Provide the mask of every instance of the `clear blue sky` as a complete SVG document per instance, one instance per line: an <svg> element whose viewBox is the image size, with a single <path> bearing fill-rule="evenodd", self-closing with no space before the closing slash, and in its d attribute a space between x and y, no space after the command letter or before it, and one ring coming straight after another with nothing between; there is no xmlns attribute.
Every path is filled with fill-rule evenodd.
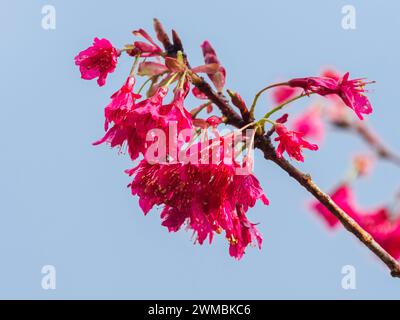
<svg viewBox="0 0 400 320"><path fill-rule="evenodd" d="M225 240L221 236L210 246L192 245L189 232L170 234L160 225L159 210L154 210L145 218L126 186L130 180L122 171L131 166L128 158L104 146L93 148L90 143L102 135L102 111L111 93L123 82L129 67L125 57L105 88L98 88L95 82L82 81L73 62L75 54L89 45L95 36L109 38L117 47L132 41L131 31L140 27L150 30L153 17L159 17L168 28L179 30L193 65L201 63L200 43L207 38L213 43L228 71L228 87L238 91L248 100L263 85L278 79L316 74L323 65L334 65L356 77L366 76L377 81L369 95L375 111L370 120L387 142L400 150L398 127L400 91L398 85L400 47L398 40L400 3L396 1L350 1L357 11L357 29L348 31L341 29L341 11L344 1L185 1L7 1L1 0L0 23L2 47L0 54L2 65L1 89L0 164L0 298L34 298L43 299L66 298L242 298L256 299L277 298L400 298L400 280L392 279L385 268L369 251L343 230L332 234L305 207L310 196L272 164L266 162L256 153L256 172L271 202L269 207L258 206L249 212L251 220L260 222L259 230L264 234L264 250L249 249L244 259L238 262L229 257ZM365 150L365 146L355 137L332 131L318 153L307 153L303 169L309 172L324 189L332 187L345 172L351 152ZM379 163L375 174L356 184L356 192L363 206L372 206L389 201L398 185L400 170L387 163ZM47 4L55 5L57 15L56 30L46 31L41 28L41 7ZM49 263L57 269L57 289L45 291L41 287L41 268ZM341 289L341 267L348 264L355 266L357 273L357 290Z"/></svg>

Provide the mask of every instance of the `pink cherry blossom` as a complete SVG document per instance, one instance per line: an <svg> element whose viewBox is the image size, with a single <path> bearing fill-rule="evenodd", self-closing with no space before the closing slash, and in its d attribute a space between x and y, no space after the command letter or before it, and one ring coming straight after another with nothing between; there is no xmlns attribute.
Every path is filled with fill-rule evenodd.
<svg viewBox="0 0 400 320"><path fill-rule="evenodd" d="M304 112L295 118L294 119L292 125L293 130L299 132L303 133L305 138L310 138L316 141L322 141L324 134L324 124L322 118L321 109L317 106L312 106Z"/></svg>
<svg viewBox="0 0 400 320"><path fill-rule="evenodd" d="M167 89L163 87L158 88L155 94L149 98L137 103L134 102L136 96L125 86L112 96L112 101L110 105L106 107L106 123L113 119L115 125L108 130L103 138L93 144L97 145L106 142L112 147L118 146L120 148L126 144L130 155L133 160L137 158L141 154L145 155L148 146L147 135L152 129L162 129L167 137L169 132L169 127L172 123L176 124L178 130L177 134L184 129L191 129L193 126L190 113L184 108L183 103L186 93L182 88L176 91L172 102L164 105L163 100L167 93ZM115 121L116 108L118 112L118 121ZM173 142L178 146L176 139Z"/></svg>
<svg viewBox="0 0 400 320"><path fill-rule="evenodd" d="M275 139L275 141L279 141L279 144L276 150L276 153L279 159L283 157L283 152L287 152L290 157L302 162L305 160L302 154L302 149L306 148L310 150L318 150L318 146L316 144L312 144L303 139L304 134L300 132L290 131L282 124L278 123L275 126L275 130L278 135Z"/></svg>
<svg viewBox="0 0 400 320"><path fill-rule="evenodd" d="M101 39L95 38L92 46L80 52L75 58L75 63L79 68L81 73L81 77L86 80L91 80L95 78L98 78L97 82L99 86L103 86L105 84L108 74L114 72L116 67L117 63L118 52L107 39Z"/></svg>
<svg viewBox="0 0 400 320"><path fill-rule="evenodd" d="M122 124L126 117L135 107L135 103L141 96L133 92L135 81L135 77L129 76L124 85L116 92L111 96L111 101L105 108L105 129L107 132L110 122L118 125Z"/></svg>
<svg viewBox="0 0 400 320"><path fill-rule="evenodd" d="M296 95L299 91L297 88L295 88L288 86L279 86L272 89L272 94L271 92L272 98L274 103L279 105L285 102Z"/></svg>
<svg viewBox="0 0 400 320"><path fill-rule="evenodd" d="M367 97L364 95L366 82L362 79L357 79L349 80L349 73L347 72L339 79L324 77L311 77L292 79L287 83L292 87L298 87L304 89L306 94L312 93L316 93L323 96L328 95L335 94L340 97L345 104L352 109L361 120L363 119L363 114L370 114L372 111L372 107Z"/></svg>

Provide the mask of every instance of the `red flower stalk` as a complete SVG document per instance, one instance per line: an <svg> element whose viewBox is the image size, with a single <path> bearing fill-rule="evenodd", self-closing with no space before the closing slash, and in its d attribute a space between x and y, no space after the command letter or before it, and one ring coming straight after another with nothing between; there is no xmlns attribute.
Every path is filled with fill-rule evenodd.
<svg viewBox="0 0 400 320"><path fill-rule="evenodd" d="M80 52L75 58L75 64L79 67L81 74L82 79L89 80L96 78L98 78L97 82L99 86L103 86L105 84L108 74L114 72L117 64L118 51L112 45L107 39L101 39L95 38L92 46Z"/></svg>
<svg viewBox="0 0 400 320"><path fill-rule="evenodd" d="M302 154L302 149L306 148L310 150L318 150L318 146L316 144L312 144L303 139L304 134L300 132L290 131L282 124L278 123L275 126L275 130L278 135L275 139L275 141L279 141L279 144L276 150L277 157L281 159L285 150L290 157L302 162L305 160Z"/></svg>
<svg viewBox="0 0 400 320"><path fill-rule="evenodd" d="M352 109L362 121L363 117L363 114L370 114L372 111L372 107L367 97L363 94L365 91L365 85L369 83L362 80L364 79L357 79L349 80L349 74L348 72L339 79L324 77L311 77L292 79L287 83L292 87L298 87L303 88L306 94L312 93L316 93L323 96L334 94L340 97L346 105Z"/></svg>

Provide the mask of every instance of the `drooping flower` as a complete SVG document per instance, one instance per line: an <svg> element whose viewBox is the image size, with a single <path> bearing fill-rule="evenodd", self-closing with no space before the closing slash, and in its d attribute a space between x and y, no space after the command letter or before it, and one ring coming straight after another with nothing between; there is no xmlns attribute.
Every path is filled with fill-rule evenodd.
<svg viewBox="0 0 400 320"><path fill-rule="evenodd" d="M300 132L290 131L282 124L278 123L275 126L275 130L278 135L275 139L275 141L280 141L276 151L278 158L283 158L283 152L287 152L290 157L302 162L305 160L302 154L302 149L306 148L310 150L318 150L318 146L316 144L312 144L302 138L304 134Z"/></svg>
<svg viewBox="0 0 400 320"><path fill-rule="evenodd" d="M324 134L324 124L322 118L321 109L317 106L313 106L298 116L293 120L292 127L294 131L303 133L304 137L313 139L316 141L322 141Z"/></svg>
<svg viewBox="0 0 400 320"><path fill-rule="evenodd" d="M213 83L216 88L218 92L222 92L223 89L225 84L226 78L226 72L225 68L221 65L219 60L215 51L211 45L208 41L204 41L202 45L201 46L203 52L204 60L206 64L214 64L214 63L219 65L218 71L211 73L208 74L208 76Z"/></svg>
<svg viewBox="0 0 400 320"><path fill-rule="evenodd" d="M95 78L98 78L97 82L99 86L103 86L105 84L108 74L114 72L117 64L118 51L112 45L107 39L101 39L95 38L92 46L80 52L75 58L75 63L79 68L81 73L81 77L86 80L91 80Z"/></svg>
<svg viewBox="0 0 400 320"><path fill-rule="evenodd" d="M349 73L347 72L339 79L324 77L310 77L293 79L287 82L292 87L298 87L304 89L306 94L312 93L316 93L323 96L335 94L341 98L346 105L352 109L361 120L363 119L363 114L370 114L372 111L372 107L367 97L364 95L366 82L362 79L357 79L349 80Z"/></svg>
<svg viewBox="0 0 400 320"><path fill-rule="evenodd" d="M106 106L104 111L105 115L105 128L106 132L110 123L118 125L123 123L128 115L135 107L135 103L141 96L134 93L133 88L134 90L135 79L133 76L129 76L122 87L111 96L111 102Z"/></svg>
<svg viewBox="0 0 400 320"><path fill-rule="evenodd" d="M126 144L130 155L133 160L139 157L140 154L145 155L148 147L151 142L147 141L149 132L155 129L163 130L166 137L169 137L169 127L174 123L177 128L177 135L182 129L192 129L192 122L190 113L184 108L183 103L186 92L182 88L176 91L172 102L164 105L163 100L167 93L167 88L163 87L159 87L153 96L137 103L134 102L136 96L132 93L133 85L129 87L126 85L113 95L113 101L106 109L106 122L114 121L113 127L108 130L103 138L93 144L97 145L108 141L111 147L121 147ZM178 148L177 137L171 137L172 141Z"/></svg>
<svg viewBox="0 0 400 320"><path fill-rule="evenodd" d="M146 215L154 205L163 206L161 217L163 226L167 227L170 232L176 232L185 224L196 233L196 239L201 245L208 238L211 243L214 234L220 234L223 230L230 245L229 254L238 259L242 257L247 246L254 242L261 246L262 238L255 225L248 221L246 214L249 207L253 207L258 199L268 205L268 201L263 192L257 179L251 174L237 175L235 169L240 165L234 161L228 164L224 161L210 162L211 152L198 163L179 163L150 164L144 160L135 168L127 172L134 177L130 187L133 194L139 196L139 204ZM201 149L200 154L204 155L204 149Z"/></svg>
<svg viewBox="0 0 400 320"><path fill-rule="evenodd" d="M298 90L299 89L288 86L279 86L272 89L272 93L271 93L273 101L277 104L281 104L285 102L296 95L297 92L298 94Z"/></svg>

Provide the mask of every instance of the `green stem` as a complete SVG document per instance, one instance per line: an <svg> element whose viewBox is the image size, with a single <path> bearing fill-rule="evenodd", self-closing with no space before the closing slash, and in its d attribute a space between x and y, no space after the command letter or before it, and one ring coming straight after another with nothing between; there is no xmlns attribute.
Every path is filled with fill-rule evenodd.
<svg viewBox="0 0 400 320"><path fill-rule="evenodd" d="M169 85L171 85L178 75L178 73L174 73L174 74L162 82L164 83L160 84L164 87L169 87Z"/></svg>
<svg viewBox="0 0 400 320"><path fill-rule="evenodd" d="M308 95L303 93L303 94L300 95L290 99L284 102L271 110L265 114L263 118L268 118L274 113L280 110L285 106L290 103L295 101L305 96L309 96Z"/></svg>
<svg viewBox="0 0 400 320"><path fill-rule="evenodd" d="M147 84L148 82L153 80L153 77L149 77L141 86L138 91L137 94L140 94L141 92Z"/></svg>
<svg viewBox="0 0 400 320"><path fill-rule="evenodd" d="M280 82L282 83L278 83L270 85L266 87L265 87L258 92L255 96L251 106L250 113L250 119L254 119L254 113L257 102L262 93L272 88L279 86L284 86L289 84L286 82Z"/></svg>
<svg viewBox="0 0 400 320"><path fill-rule="evenodd" d="M259 121L260 125L262 125L266 122L267 122L273 125L274 127L276 124L276 122L267 118L261 118Z"/></svg>
<svg viewBox="0 0 400 320"><path fill-rule="evenodd" d="M179 80L179 88L182 89L186 79L187 73L187 71L184 71ZM179 50L178 53L180 52Z"/></svg>
<svg viewBox="0 0 400 320"><path fill-rule="evenodd" d="M141 56L137 55L136 54L134 62L131 69L130 74L131 77L134 76L135 70L140 58L140 57Z"/></svg>

